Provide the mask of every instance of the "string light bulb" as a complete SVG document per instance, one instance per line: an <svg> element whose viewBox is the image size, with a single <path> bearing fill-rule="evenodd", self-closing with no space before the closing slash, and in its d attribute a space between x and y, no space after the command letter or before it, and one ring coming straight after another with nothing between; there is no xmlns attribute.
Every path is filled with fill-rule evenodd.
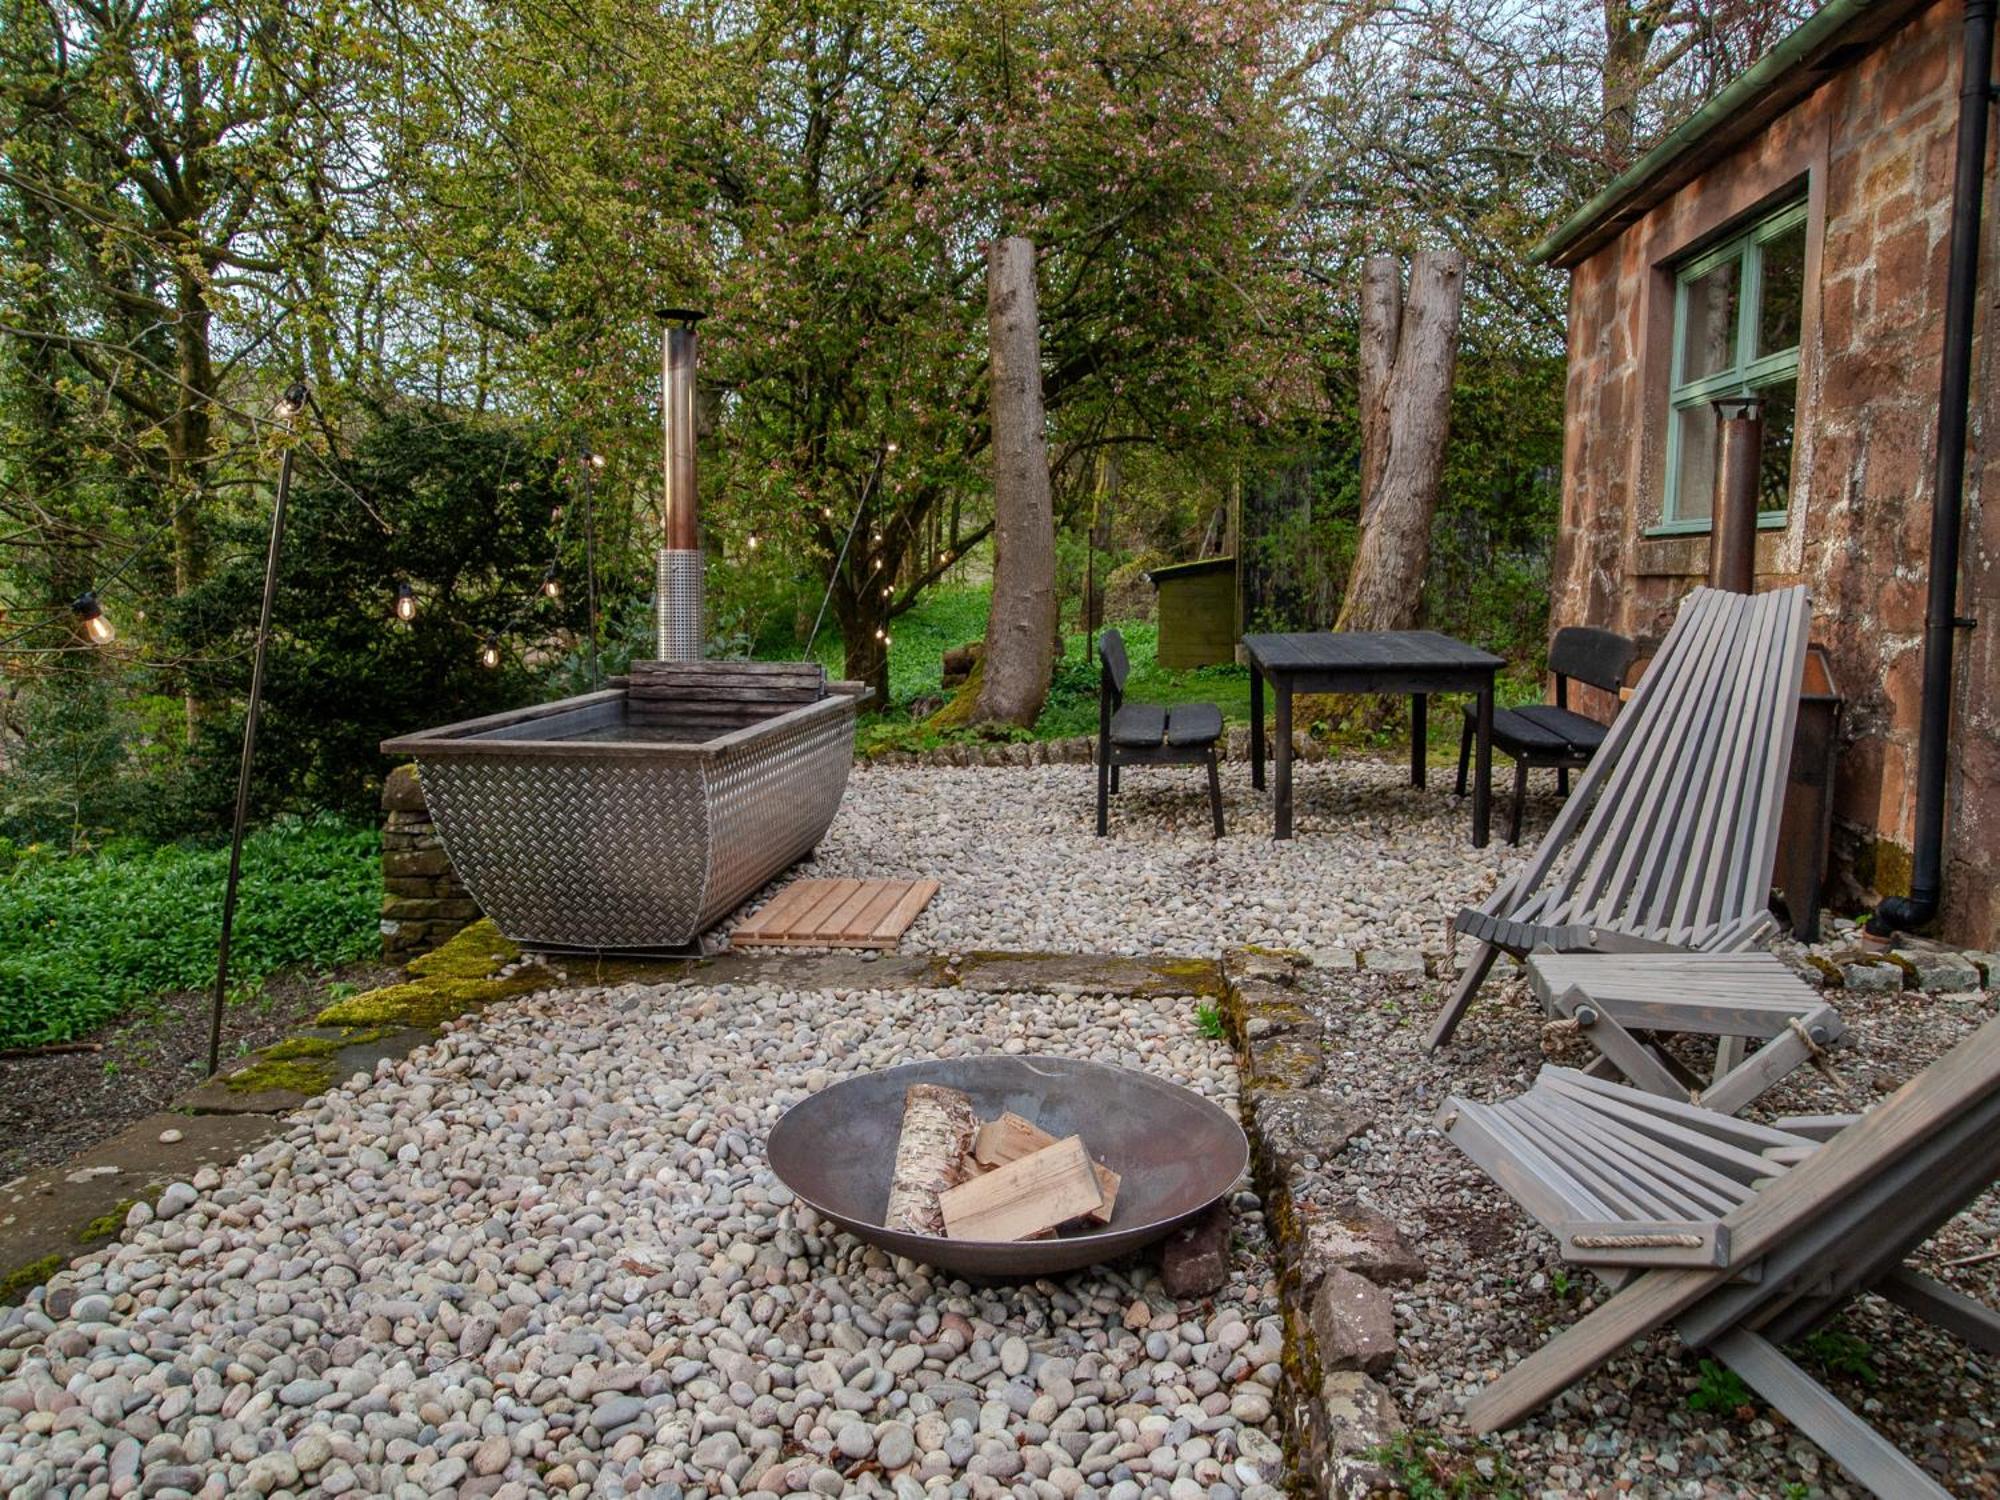
<svg viewBox="0 0 2000 1500"><path fill-rule="evenodd" d="M95 646L109 646L116 638L116 629L105 614L94 592L87 591L73 602L72 609L87 640Z"/></svg>
<svg viewBox="0 0 2000 1500"><path fill-rule="evenodd" d="M893 440L886 443L886 452L891 455L896 454L899 450L899 445Z"/></svg>
<svg viewBox="0 0 2000 1500"><path fill-rule="evenodd" d="M481 666L488 669L494 669L499 666L501 658L500 648L496 638L488 635L482 644L479 652L478 659Z"/></svg>
<svg viewBox="0 0 2000 1500"><path fill-rule="evenodd" d="M877 640L886 641L886 633L882 628L877 628L875 632L875 636Z"/></svg>
<svg viewBox="0 0 2000 1500"><path fill-rule="evenodd" d="M281 420L291 421L304 411L308 400L306 388L303 383L293 383L276 404L275 413Z"/></svg>
<svg viewBox="0 0 2000 1500"><path fill-rule="evenodd" d="M561 596L561 585L555 564L551 563L546 571L541 586L542 593L551 600L558 600Z"/></svg>
<svg viewBox="0 0 2000 1500"><path fill-rule="evenodd" d="M401 581L395 587L392 608L394 617L401 622L407 623L414 620L418 612L418 600L415 592L409 581Z"/></svg>
<svg viewBox="0 0 2000 1500"><path fill-rule="evenodd" d="M755 551L760 545L760 540L757 534L753 532L748 534L746 540L748 549Z"/></svg>
<svg viewBox="0 0 2000 1500"><path fill-rule="evenodd" d="M592 469L601 471L606 465L606 458L603 453L594 451L586 454L586 462Z"/></svg>
<svg viewBox="0 0 2000 1500"><path fill-rule="evenodd" d="M551 508L549 524L552 526L559 525L562 520L564 512L562 506L559 504Z"/></svg>

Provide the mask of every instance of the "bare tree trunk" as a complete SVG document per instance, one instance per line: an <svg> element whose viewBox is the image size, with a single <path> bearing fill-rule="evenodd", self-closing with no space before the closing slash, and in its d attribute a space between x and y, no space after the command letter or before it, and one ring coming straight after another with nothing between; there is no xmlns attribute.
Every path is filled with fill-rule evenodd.
<svg viewBox="0 0 2000 1500"><path fill-rule="evenodd" d="M1401 329L1403 293L1401 265L1397 256L1383 254L1366 257L1362 268L1359 388L1362 455L1361 525L1368 525L1390 448L1388 403Z"/></svg>
<svg viewBox="0 0 2000 1500"><path fill-rule="evenodd" d="M1087 634L1093 634L1102 627L1105 595L1102 556L1108 553L1114 531L1115 515L1122 476L1122 454L1115 444L1101 450L1097 460L1091 526L1089 537L1091 552L1089 576L1086 581L1085 628Z"/></svg>
<svg viewBox="0 0 2000 1500"><path fill-rule="evenodd" d="M995 563L978 720L1031 727L1043 706L1051 680L1056 634L1055 541L1040 369L1034 245L1024 238L996 238L989 250L989 324L991 425L995 467Z"/></svg>
<svg viewBox="0 0 2000 1500"><path fill-rule="evenodd" d="M1336 625L1337 630L1387 630L1411 628L1417 621L1440 485L1457 348L1465 268L1464 256L1456 251L1419 252L1413 259L1408 299L1401 313L1393 367L1383 400L1381 423L1387 443L1374 493L1364 496L1361 536Z"/></svg>

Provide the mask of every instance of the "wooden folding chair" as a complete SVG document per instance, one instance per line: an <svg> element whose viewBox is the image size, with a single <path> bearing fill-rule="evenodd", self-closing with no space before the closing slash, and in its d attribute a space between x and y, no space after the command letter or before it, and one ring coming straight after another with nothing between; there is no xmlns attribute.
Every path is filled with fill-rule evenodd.
<svg viewBox="0 0 2000 1500"><path fill-rule="evenodd" d="M1588 1070L1601 1076L1612 1070L1636 1087L1733 1115L1801 1065L1825 1065L1824 1054L1848 1035L1836 1009L1777 956L1767 953L1541 954L1526 959L1530 986L1556 1024L1588 1042L1599 1054L1601 1064ZM1714 1060L1707 1079L1689 1070L1660 1040L1669 1035L1714 1037Z"/></svg>
<svg viewBox="0 0 2000 1500"><path fill-rule="evenodd" d="M1478 908L1460 911L1454 928L1481 940L1479 948L1427 1037L1431 1049L1448 1040L1500 952L1742 951L1771 929L1770 888L1811 616L1806 590L1796 587L1761 595L1742 595L1704 588L1694 589L1629 701L1527 866Z"/></svg>
<svg viewBox="0 0 2000 1500"><path fill-rule="evenodd" d="M1903 1264L1938 1228L2000 1179L2000 1019L1996 1019L1856 1120L1798 1118L1766 1127L1561 1068L1548 1068L1524 1094L1492 1106L1452 1097L1439 1116L1442 1130L1560 1241L1564 1258L1590 1266L1616 1289L1608 1301L1500 1377L1467 1406L1466 1420L1477 1433L1511 1426L1643 1335L1670 1322L1686 1343L1714 1353L1863 1484L1882 1497L1948 1496L1932 1478L1787 1357L1780 1346L1807 1336L1859 1292L1872 1290L1992 1354L2000 1354L2000 1314Z"/></svg>

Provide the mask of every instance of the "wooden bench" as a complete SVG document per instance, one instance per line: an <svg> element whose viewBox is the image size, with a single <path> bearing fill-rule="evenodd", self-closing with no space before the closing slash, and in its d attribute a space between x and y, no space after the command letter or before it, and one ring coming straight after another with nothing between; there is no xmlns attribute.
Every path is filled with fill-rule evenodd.
<svg viewBox="0 0 2000 1500"><path fill-rule="evenodd" d="M1557 1023L1573 1028L1630 1084L1655 1094L1695 1102L1730 1115L1739 1112L1797 1067L1815 1061L1848 1035L1836 1009L1780 959L1769 953L1657 953L1611 954L1536 952L1526 960L1531 989ZM1714 1036L1715 1060L1707 1080L1694 1075L1657 1042L1661 1034Z"/></svg>
<svg viewBox="0 0 2000 1500"><path fill-rule="evenodd" d="M1124 690L1129 677L1129 660L1120 632L1107 628L1100 635L1100 726L1097 750L1097 835L1108 833L1108 797L1119 790L1119 768L1129 765L1206 764L1214 837L1223 837L1224 821L1219 781L1218 746L1225 727L1219 706L1210 702L1166 706L1124 702Z"/></svg>

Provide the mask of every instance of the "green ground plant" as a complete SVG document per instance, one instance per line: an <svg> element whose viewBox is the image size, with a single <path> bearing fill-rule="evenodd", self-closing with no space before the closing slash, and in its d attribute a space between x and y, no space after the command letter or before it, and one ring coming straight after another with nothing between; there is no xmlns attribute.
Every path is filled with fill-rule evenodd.
<svg viewBox="0 0 2000 1500"><path fill-rule="evenodd" d="M1224 1019L1219 1008L1212 1000L1197 1006L1195 1017L1197 1028L1203 1036L1213 1040L1222 1040L1225 1035Z"/></svg>
<svg viewBox="0 0 2000 1500"><path fill-rule="evenodd" d="M1754 1407L1754 1398L1748 1387L1736 1373L1715 1360L1705 1358L1699 1361L1696 1384L1686 1397L1686 1404L1692 1410L1713 1412L1725 1415L1739 1414Z"/></svg>
<svg viewBox="0 0 2000 1500"><path fill-rule="evenodd" d="M218 846L117 844L73 857L35 846L0 846L0 1046L70 1041L153 994L207 984L212 977L228 851ZM250 998L261 995L264 975L300 965L331 966L363 956L378 942L380 875L378 834L369 826L325 816L281 820L253 834L245 845L244 878L233 939L232 964Z"/></svg>

